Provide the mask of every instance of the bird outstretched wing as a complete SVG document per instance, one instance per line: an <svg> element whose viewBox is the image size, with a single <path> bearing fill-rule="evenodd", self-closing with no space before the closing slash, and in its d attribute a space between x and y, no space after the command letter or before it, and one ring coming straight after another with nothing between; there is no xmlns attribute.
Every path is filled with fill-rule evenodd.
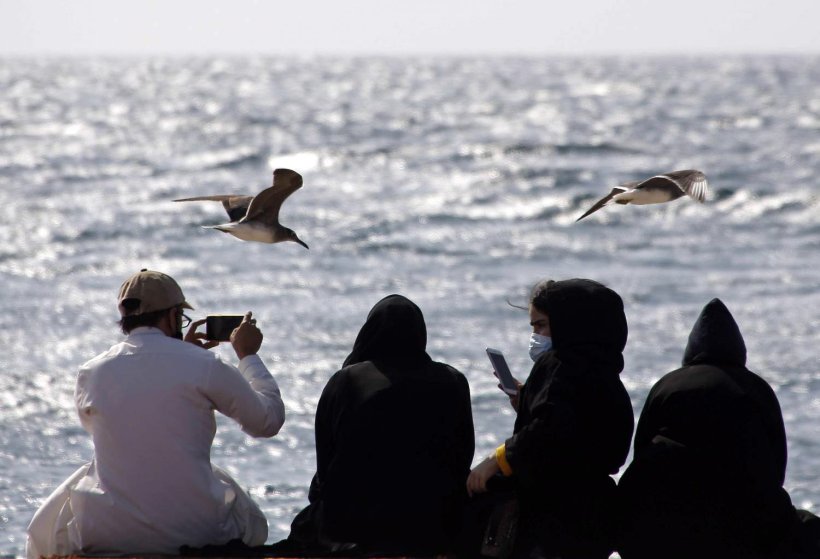
<svg viewBox="0 0 820 559"><path fill-rule="evenodd" d="M576 222L586 217L610 203L613 197L618 194L627 191L627 188L621 186L613 187L609 194L608 194L599 200L588 210L581 216L576 220Z"/></svg>
<svg viewBox="0 0 820 559"><path fill-rule="evenodd" d="M708 182L706 176L703 172L696 170L683 170L666 174L678 184L682 191L692 198L701 203L705 201L708 190Z"/></svg>
<svg viewBox="0 0 820 559"><path fill-rule="evenodd" d="M179 199L175 199L174 202L197 201L201 201L205 200L212 201L220 201L227 213L231 222L237 222L245 216L254 196L244 195L210 195L208 196L203 196Z"/></svg>
<svg viewBox="0 0 820 559"><path fill-rule="evenodd" d="M685 194L699 202L704 202L708 191L708 183L705 174L701 171L689 169L670 172L652 177L640 183L639 188L644 189L662 189L675 194L672 198L676 198Z"/></svg>
<svg viewBox="0 0 820 559"><path fill-rule="evenodd" d="M268 223L278 223L279 212L284 200L303 185L301 174L289 169L276 169L273 173L273 185L262 191L253 198L247 211L246 219L256 219Z"/></svg>

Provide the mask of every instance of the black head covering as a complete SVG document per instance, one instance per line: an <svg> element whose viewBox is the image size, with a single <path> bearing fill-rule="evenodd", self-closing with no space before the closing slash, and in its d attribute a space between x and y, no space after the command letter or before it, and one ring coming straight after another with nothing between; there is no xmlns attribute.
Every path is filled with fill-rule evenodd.
<svg viewBox="0 0 820 559"><path fill-rule="evenodd" d="M621 355L626 344L628 329L622 299L615 291L595 281L578 278L552 282L546 290L546 308L540 310L548 314L554 350L560 355L566 352L590 352L596 354ZM623 366L623 360L620 356L620 370Z"/></svg>
<svg viewBox="0 0 820 559"><path fill-rule="evenodd" d="M383 367L394 369L412 368L432 361L426 352L427 331L423 315L419 307L404 296L393 294L382 299L373 307L358 334L351 352L344 362L343 367L366 361L372 361Z"/></svg>
<svg viewBox="0 0 820 559"><path fill-rule="evenodd" d="M738 326L730 312L720 299L714 298L704 307L690 333L688 343L684 353L682 364L685 366L706 363L744 367L746 362L746 347Z"/></svg>

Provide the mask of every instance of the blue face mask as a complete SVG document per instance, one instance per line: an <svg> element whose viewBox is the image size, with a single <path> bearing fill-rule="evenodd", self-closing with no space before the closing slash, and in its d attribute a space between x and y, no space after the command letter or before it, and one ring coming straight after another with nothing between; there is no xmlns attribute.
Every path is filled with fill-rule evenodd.
<svg viewBox="0 0 820 559"><path fill-rule="evenodd" d="M529 346L529 354L532 360L536 361L540 355L548 351L552 348L552 338L534 333L532 333L530 337Z"/></svg>

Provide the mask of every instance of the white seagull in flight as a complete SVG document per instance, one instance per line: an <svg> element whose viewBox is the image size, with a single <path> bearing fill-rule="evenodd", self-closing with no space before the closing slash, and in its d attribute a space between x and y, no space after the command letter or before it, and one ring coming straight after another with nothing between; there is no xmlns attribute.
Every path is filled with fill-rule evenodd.
<svg viewBox="0 0 820 559"><path fill-rule="evenodd" d="M645 180L628 182L612 188L611 192L594 204L589 210L576 220L577 222L610 203L643 205L668 202L687 195L699 202L704 202L708 189L708 183L704 173L697 170L680 170L654 176Z"/></svg>
<svg viewBox="0 0 820 559"><path fill-rule="evenodd" d="M263 190L255 196L243 195L215 195L178 199L174 202L207 200L221 201L231 221L228 223L205 227L216 229L230 234L241 240L268 243L276 243L286 241L296 242L307 249L308 245L300 239L292 229L285 227L279 223L279 211L285 199L302 186L302 178L300 174L290 169L276 169L273 173L273 182L271 186Z"/></svg>

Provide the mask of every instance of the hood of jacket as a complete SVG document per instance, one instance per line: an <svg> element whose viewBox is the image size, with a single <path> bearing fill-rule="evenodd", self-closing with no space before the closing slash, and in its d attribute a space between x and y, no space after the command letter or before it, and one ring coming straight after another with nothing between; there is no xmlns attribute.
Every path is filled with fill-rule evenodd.
<svg viewBox="0 0 820 559"><path fill-rule="evenodd" d="M549 320L553 347L559 356L569 353L606 356L619 362L618 371L623 368L622 353L626 343L628 330L622 299L615 291L595 281L578 278L553 282L547 289L546 310Z"/></svg>
<svg viewBox="0 0 820 559"><path fill-rule="evenodd" d="M382 299L373 307L358 334L351 352L344 362L344 367L366 361L372 361L391 369L403 369L416 367L431 362L426 350L427 335L426 326L422 312L418 306L404 296L393 294Z"/></svg>
<svg viewBox="0 0 820 559"><path fill-rule="evenodd" d="M682 362L684 366L700 364L712 364L745 367L747 354L745 343L738 326L729 310L720 299L714 298L704 307L691 331Z"/></svg>

